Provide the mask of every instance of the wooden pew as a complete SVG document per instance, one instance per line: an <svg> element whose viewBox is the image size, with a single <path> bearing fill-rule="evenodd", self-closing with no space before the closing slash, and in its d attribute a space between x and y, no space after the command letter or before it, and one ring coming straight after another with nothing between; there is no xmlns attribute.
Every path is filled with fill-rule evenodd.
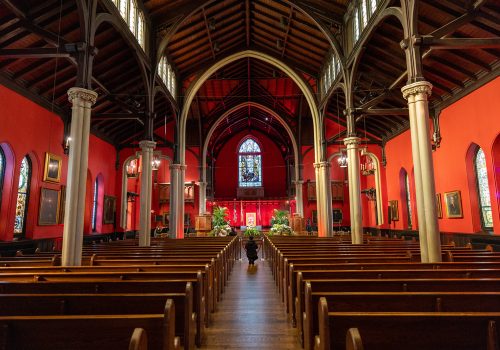
<svg viewBox="0 0 500 350"><path fill-rule="evenodd" d="M114 293L112 294L122 293L126 294L131 293L184 293L186 289L186 283L190 282L193 288L194 301L193 304L193 313L195 314L196 326L196 331L195 342L197 346L201 345L203 333L202 322L203 318L199 315L201 308L201 298L199 290L200 286L200 279L184 280L155 281L147 280L111 280L95 282L75 279L75 280L68 279L64 282L60 281L22 282L10 282L0 281L0 293L7 294L83 294L96 293L103 294Z"/></svg>
<svg viewBox="0 0 500 350"><path fill-rule="evenodd" d="M328 312L328 307L325 299L321 299L319 305L319 334L315 338L315 350L340 349L346 347L346 333L351 328L357 328L361 337L364 350L376 349L393 350L405 349L410 350L434 349L447 350L492 350L491 344L498 344L499 340L496 325L500 320L500 313L494 312L475 313L471 312L458 313L446 312L414 312L410 313L366 312L362 313L350 312Z"/></svg>
<svg viewBox="0 0 500 350"><path fill-rule="evenodd" d="M321 298L325 298L330 312L500 312L500 292L338 292L312 292L310 284L306 283L305 310L302 317L303 323L304 345L305 349L313 349L313 336L318 333L318 303Z"/></svg>
<svg viewBox="0 0 500 350"><path fill-rule="evenodd" d="M132 334L129 345L129 350L146 350L148 349L147 340L147 335L146 331L142 328L135 328Z"/></svg>
<svg viewBox="0 0 500 350"><path fill-rule="evenodd" d="M193 349L195 344L196 322L196 315L193 311L193 293L191 283L186 283L186 293L152 293L130 294L0 294L0 316L36 316L59 315L111 315L157 314L162 312L168 299L173 300L176 310L175 325L176 335L180 337L185 349Z"/></svg>
<svg viewBox="0 0 500 350"><path fill-rule="evenodd" d="M175 309L173 301L168 299L163 314L135 315L98 315L76 316L0 316L0 342L2 350L17 350L21 349L28 350L34 349L41 350L99 350L124 349L128 347L131 332L137 327L143 328L147 332L151 349L172 350L178 349L178 342L174 338L175 326L173 321L175 317Z"/></svg>
<svg viewBox="0 0 500 350"><path fill-rule="evenodd" d="M483 291L496 292L500 292L500 278L458 279L433 279L429 278L421 279L415 279L407 278L405 279L352 279L308 280L311 286L311 292L412 292L455 292L459 291L468 292L479 292ZM304 305L298 294L295 307L297 315L302 315ZM304 331L303 326L305 322L301 322L297 319L299 338L301 341L304 336Z"/></svg>

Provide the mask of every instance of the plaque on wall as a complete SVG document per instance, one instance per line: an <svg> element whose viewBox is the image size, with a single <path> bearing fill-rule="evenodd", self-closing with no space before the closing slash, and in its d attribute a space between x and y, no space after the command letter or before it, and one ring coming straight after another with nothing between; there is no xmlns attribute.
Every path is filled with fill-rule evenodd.
<svg viewBox="0 0 500 350"><path fill-rule="evenodd" d="M264 197L264 188L262 187L238 187L237 190L237 197L240 198L260 198Z"/></svg>

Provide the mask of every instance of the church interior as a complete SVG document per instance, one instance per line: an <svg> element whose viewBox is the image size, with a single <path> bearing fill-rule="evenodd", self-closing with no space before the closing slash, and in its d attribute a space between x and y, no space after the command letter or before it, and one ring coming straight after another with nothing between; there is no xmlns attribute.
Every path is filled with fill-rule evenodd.
<svg viewBox="0 0 500 350"><path fill-rule="evenodd" d="M2 349L308 349L500 349L500 5L493 0L0 0L0 311ZM258 244L256 266L245 263L252 239Z"/></svg>

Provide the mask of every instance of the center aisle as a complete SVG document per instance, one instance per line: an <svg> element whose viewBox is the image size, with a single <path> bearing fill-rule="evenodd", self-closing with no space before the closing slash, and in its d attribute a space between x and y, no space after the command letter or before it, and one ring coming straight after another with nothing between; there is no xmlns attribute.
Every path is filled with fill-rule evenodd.
<svg viewBox="0 0 500 350"><path fill-rule="evenodd" d="M202 349L246 349L301 350L297 340L297 331L287 319L287 315L278 293L268 265L265 261L258 260L255 266L249 267L246 258L241 261L236 261L221 301L218 305L218 310L213 315L213 321L210 328L206 329L206 342Z"/></svg>

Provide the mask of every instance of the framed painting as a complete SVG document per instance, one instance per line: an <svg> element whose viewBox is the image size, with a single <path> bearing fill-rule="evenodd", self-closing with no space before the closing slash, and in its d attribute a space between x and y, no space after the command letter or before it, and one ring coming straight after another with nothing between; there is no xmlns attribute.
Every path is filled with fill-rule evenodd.
<svg viewBox="0 0 500 350"><path fill-rule="evenodd" d="M443 217L442 210L442 206L441 195L440 193L436 193L436 210L438 219Z"/></svg>
<svg viewBox="0 0 500 350"><path fill-rule="evenodd" d="M195 186L194 182L190 182L192 183L186 183L184 189L184 201L187 202L194 203L194 192Z"/></svg>
<svg viewBox="0 0 500 350"><path fill-rule="evenodd" d="M115 220L116 202L116 198L117 197L104 195L103 219L103 224L113 224Z"/></svg>
<svg viewBox="0 0 500 350"><path fill-rule="evenodd" d="M338 208L334 208L336 209L333 209L333 223L338 224L342 223L343 218L342 209Z"/></svg>
<svg viewBox="0 0 500 350"><path fill-rule="evenodd" d="M307 199L310 200L316 200L316 186L315 182L312 182L308 181L307 184Z"/></svg>
<svg viewBox="0 0 500 350"><path fill-rule="evenodd" d="M163 226L168 228L169 226L169 220L170 216L169 212L164 212L163 215L163 223L162 221Z"/></svg>
<svg viewBox="0 0 500 350"><path fill-rule="evenodd" d="M444 195L446 211L446 214L447 218L461 218L463 217L463 213L461 201L461 192L459 191L453 191L449 192L445 192Z"/></svg>
<svg viewBox="0 0 500 350"><path fill-rule="evenodd" d="M38 225L57 225L58 221L58 217L60 194L61 191L47 188L41 188L39 216Z"/></svg>
<svg viewBox="0 0 500 350"><path fill-rule="evenodd" d="M159 197L159 203L161 204L168 203L170 198L170 184L168 183L160 183L159 185L158 183Z"/></svg>
<svg viewBox="0 0 500 350"><path fill-rule="evenodd" d="M245 223L247 227L255 227L256 225L256 213L254 212L249 212L245 214Z"/></svg>
<svg viewBox="0 0 500 350"><path fill-rule="evenodd" d="M317 211L318 210L312 210L311 213L312 219L312 223L313 225L317 225L318 224Z"/></svg>
<svg viewBox="0 0 500 350"><path fill-rule="evenodd" d="M398 200L390 200L389 203L391 215L391 220L394 221L399 221L399 215L398 204Z"/></svg>
<svg viewBox="0 0 500 350"><path fill-rule="evenodd" d="M59 204L58 224L64 224L65 207L66 197L66 185L61 185Z"/></svg>
<svg viewBox="0 0 500 350"><path fill-rule="evenodd" d="M47 152L45 156L45 163L43 181L49 182L60 183L61 172L62 158L56 155Z"/></svg>

